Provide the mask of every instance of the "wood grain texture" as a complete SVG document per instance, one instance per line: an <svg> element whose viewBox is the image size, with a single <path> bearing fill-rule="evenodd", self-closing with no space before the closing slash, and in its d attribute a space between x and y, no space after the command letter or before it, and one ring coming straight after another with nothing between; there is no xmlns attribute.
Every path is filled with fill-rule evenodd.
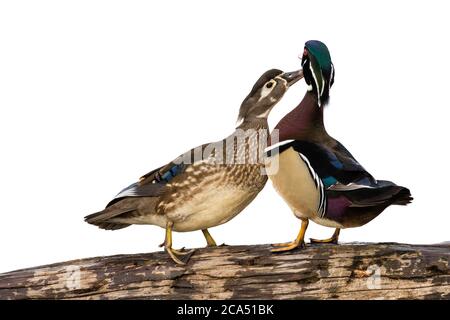
<svg viewBox="0 0 450 320"><path fill-rule="evenodd" d="M391 243L369 244L352 243L337 245L308 245L305 249L279 254L271 254L269 245L245 246L228 246L198 249L185 267L175 265L164 252L89 258L26 269L0 274L0 299L7 299L450 299L450 244L416 245Z"/></svg>

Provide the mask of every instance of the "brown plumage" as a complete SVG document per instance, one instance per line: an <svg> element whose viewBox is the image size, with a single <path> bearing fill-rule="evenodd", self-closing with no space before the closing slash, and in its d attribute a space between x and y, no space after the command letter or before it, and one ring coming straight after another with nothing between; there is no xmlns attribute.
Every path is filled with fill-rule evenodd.
<svg viewBox="0 0 450 320"><path fill-rule="evenodd" d="M104 229L114 230L126 227L132 224L151 224L166 228L165 248L176 263L183 263L177 256L184 254L171 248L171 231L185 231L203 230L209 246L216 244L206 229L227 222L239 213L254 199L264 186L267 180L262 159L264 145L260 145L262 141L267 141L268 133L267 117L271 109L283 96L290 85L302 77L300 72L288 73L273 69L263 74L243 102L239 114L239 124L235 132L223 140L213 143L206 144L190 150L167 164L146 174L137 182L120 192L107 206L103 211L85 217L85 221Z"/></svg>

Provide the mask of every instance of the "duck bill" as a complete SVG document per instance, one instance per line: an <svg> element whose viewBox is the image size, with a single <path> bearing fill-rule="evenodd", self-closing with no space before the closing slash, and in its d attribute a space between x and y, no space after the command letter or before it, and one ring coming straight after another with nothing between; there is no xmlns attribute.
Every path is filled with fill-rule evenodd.
<svg viewBox="0 0 450 320"><path fill-rule="evenodd" d="M286 72L281 75L281 79L282 78L287 81L287 85L290 86L294 84L298 81L302 79L304 77L302 68L301 70L300 68L299 70L291 72Z"/></svg>

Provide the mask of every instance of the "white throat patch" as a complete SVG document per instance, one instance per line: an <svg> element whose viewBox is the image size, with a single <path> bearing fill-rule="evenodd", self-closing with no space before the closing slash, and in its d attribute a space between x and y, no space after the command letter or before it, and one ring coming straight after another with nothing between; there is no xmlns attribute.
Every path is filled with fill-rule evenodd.
<svg viewBox="0 0 450 320"><path fill-rule="evenodd" d="M261 114L256 117L258 118L267 118L272 109L273 108L270 108L268 109ZM276 99L271 97L271 99L270 97L271 102L275 102L276 100Z"/></svg>
<svg viewBox="0 0 450 320"><path fill-rule="evenodd" d="M321 107L321 103L320 99L323 89L323 81L322 82L322 88L319 92L319 83L313 68L312 65L312 64L310 61L309 67L312 75L314 79L316 85L317 95L318 104L319 108ZM323 77L322 75L322 81L323 79Z"/></svg>

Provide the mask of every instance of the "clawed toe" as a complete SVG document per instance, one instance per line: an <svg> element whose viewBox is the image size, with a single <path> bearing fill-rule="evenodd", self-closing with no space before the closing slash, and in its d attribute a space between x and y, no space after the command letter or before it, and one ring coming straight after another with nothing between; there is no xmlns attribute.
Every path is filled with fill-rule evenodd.
<svg viewBox="0 0 450 320"><path fill-rule="evenodd" d="M292 241L291 242L279 243L271 244L272 247L284 247L292 245L296 242Z"/></svg>
<svg viewBox="0 0 450 320"><path fill-rule="evenodd" d="M186 265L186 262L183 261L179 259L173 251L172 249L166 247L165 250L176 264L181 265Z"/></svg>
<svg viewBox="0 0 450 320"><path fill-rule="evenodd" d="M270 251L275 253L278 252L284 252L293 250L297 248L303 248L305 247L305 243L304 242L300 242L298 243L296 241L292 242L283 244L276 244L272 246L274 246L278 247Z"/></svg>
<svg viewBox="0 0 450 320"><path fill-rule="evenodd" d="M313 244L336 244L338 243L337 239L333 238L323 239L316 239L310 238L310 243Z"/></svg>
<svg viewBox="0 0 450 320"><path fill-rule="evenodd" d="M173 222L169 221L168 221L166 225L166 235L165 240L162 245L163 247L164 245L165 250L176 264L181 265L185 265L189 260L194 251L193 249L191 250L184 251L184 246L182 249L178 250L172 248L172 232ZM183 256L182 260L179 258Z"/></svg>
<svg viewBox="0 0 450 320"><path fill-rule="evenodd" d="M185 249L183 248L180 250L173 249L171 248L165 247L165 250L170 256L175 263L179 265L186 265L186 264L189 260L191 255L193 254L195 250L193 249L185 251L181 251Z"/></svg>
<svg viewBox="0 0 450 320"><path fill-rule="evenodd" d="M305 247L304 237L308 224L308 220L302 220L302 222L300 230L295 240L291 242L286 243L274 244L272 246L277 248L271 250L271 252L283 252L290 251L297 248L301 248Z"/></svg>
<svg viewBox="0 0 450 320"><path fill-rule="evenodd" d="M340 233L340 229L336 227L335 231L331 237L326 239L316 239L310 238L310 243L315 244L321 244L325 243L332 244L338 244L339 235Z"/></svg>
<svg viewBox="0 0 450 320"><path fill-rule="evenodd" d="M196 249L185 250L184 246L183 248L179 249L180 250L174 249L171 250L175 253L175 254L183 256L193 254L195 250Z"/></svg>

